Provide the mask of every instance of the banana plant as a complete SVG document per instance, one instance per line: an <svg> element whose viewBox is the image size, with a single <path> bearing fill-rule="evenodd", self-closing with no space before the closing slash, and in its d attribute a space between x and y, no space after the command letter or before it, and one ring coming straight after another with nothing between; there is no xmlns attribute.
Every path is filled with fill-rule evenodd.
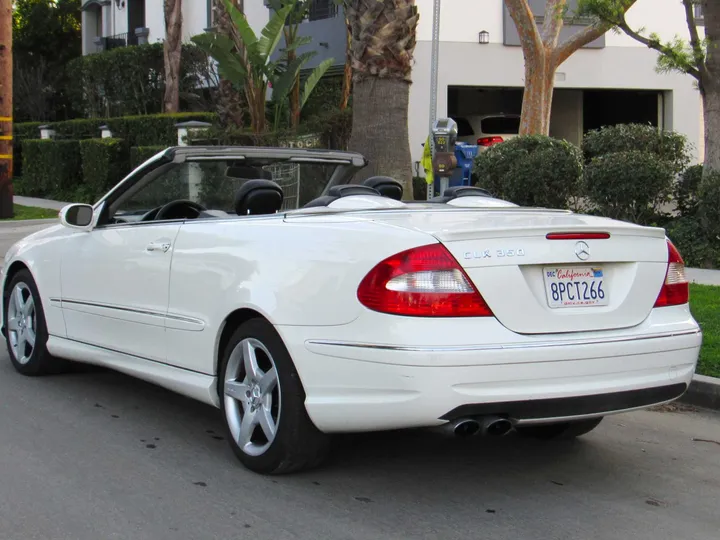
<svg viewBox="0 0 720 540"><path fill-rule="evenodd" d="M272 58L283 36L288 18L297 7L298 0L287 2L274 11L259 37L254 33L245 16L230 0L222 0L234 26L231 36L215 33L205 33L192 38L193 42L215 60L220 76L245 92L251 120L251 128L256 134L267 130L266 101L269 87L272 87L274 101L276 105L276 114L287 97L303 66L313 57L315 53L305 53L298 56L289 64L281 59L273 61ZM300 102L301 109L319 81L334 61L330 59L317 66L305 82ZM303 39L287 45L295 51L300 44L306 45L307 41Z"/></svg>

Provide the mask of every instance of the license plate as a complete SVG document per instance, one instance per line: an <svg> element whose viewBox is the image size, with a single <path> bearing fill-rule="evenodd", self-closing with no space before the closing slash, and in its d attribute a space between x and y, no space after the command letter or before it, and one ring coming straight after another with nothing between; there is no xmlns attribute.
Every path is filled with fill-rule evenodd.
<svg viewBox="0 0 720 540"><path fill-rule="evenodd" d="M544 268L544 278L548 305L553 308L599 306L608 305L609 299L602 267L550 267Z"/></svg>

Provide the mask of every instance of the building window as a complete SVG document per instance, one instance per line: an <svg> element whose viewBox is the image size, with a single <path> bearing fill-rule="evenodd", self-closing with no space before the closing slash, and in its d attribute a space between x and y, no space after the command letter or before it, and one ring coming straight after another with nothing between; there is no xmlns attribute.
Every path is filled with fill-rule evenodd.
<svg viewBox="0 0 720 540"><path fill-rule="evenodd" d="M313 21L325 19L334 18L338 13L338 8L334 0L309 0L311 3L307 17L309 21Z"/></svg>
<svg viewBox="0 0 720 540"><path fill-rule="evenodd" d="M692 7L694 7L694 11L695 23L700 25L704 25L704 16L702 6L702 4L696 4Z"/></svg>

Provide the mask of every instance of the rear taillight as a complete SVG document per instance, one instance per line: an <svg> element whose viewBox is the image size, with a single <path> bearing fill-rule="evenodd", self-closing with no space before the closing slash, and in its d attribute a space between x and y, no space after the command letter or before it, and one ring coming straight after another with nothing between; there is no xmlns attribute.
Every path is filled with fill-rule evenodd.
<svg viewBox="0 0 720 540"><path fill-rule="evenodd" d="M492 137L484 137L477 139L477 145L485 147L488 147L498 143L503 143L503 138L499 136L494 136Z"/></svg>
<svg viewBox="0 0 720 540"><path fill-rule="evenodd" d="M660 307L686 304L689 300L689 283L686 278L685 271L684 262L680 254L673 244L668 239L667 243L668 249L668 262L665 280L654 307Z"/></svg>
<svg viewBox="0 0 720 540"><path fill-rule="evenodd" d="M362 281L357 292L359 301L366 307L378 312L409 316L436 317L475 317L492 316L492 312L459 264L442 244L431 244L402 252L385 259L373 268Z"/></svg>

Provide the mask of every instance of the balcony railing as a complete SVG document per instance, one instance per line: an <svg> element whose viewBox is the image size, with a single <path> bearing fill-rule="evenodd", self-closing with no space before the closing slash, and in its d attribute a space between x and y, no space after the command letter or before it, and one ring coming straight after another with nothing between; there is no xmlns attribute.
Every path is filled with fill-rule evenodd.
<svg viewBox="0 0 720 540"><path fill-rule="evenodd" d="M138 45L138 39L136 35L131 33L125 33L112 36L106 36L101 38L101 45L104 51L130 46Z"/></svg>
<svg viewBox="0 0 720 540"><path fill-rule="evenodd" d="M313 0L307 14L307 19L310 21L322 20L336 17L338 13L338 8L333 0Z"/></svg>

